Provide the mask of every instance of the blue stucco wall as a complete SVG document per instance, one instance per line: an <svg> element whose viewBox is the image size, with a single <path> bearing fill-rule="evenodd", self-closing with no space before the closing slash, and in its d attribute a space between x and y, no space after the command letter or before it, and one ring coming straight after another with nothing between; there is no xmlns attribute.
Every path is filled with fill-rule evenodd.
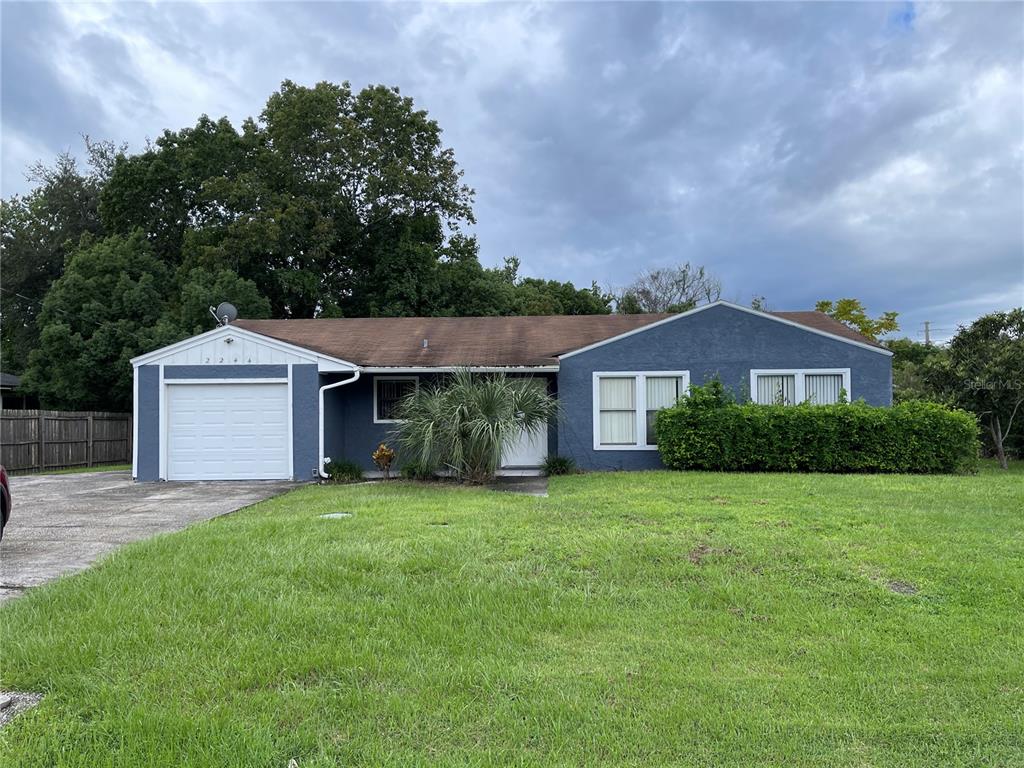
<svg viewBox="0 0 1024 768"><path fill-rule="evenodd" d="M393 424L376 424L373 420L373 394L374 378L378 376L386 377L390 374L365 373L354 383L325 392L325 455L334 459L344 459L355 462L366 471L372 471L376 469L370 456L381 442L385 442L398 451L399 446L392 433ZM549 453L557 452L557 430L553 424L549 431ZM349 378L350 374L322 375L322 385ZM420 387L436 381L440 377L435 374L419 374ZM538 376L533 378L544 378L548 383L549 391L554 391L554 379L551 375ZM396 372L395 376L416 375ZM397 467L403 463L399 452Z"/></svg>
<svg viewBox="0 0 1024 768"><path fill-rule="evenodd" d="M138 368L138 393L137 456L136 481L159 481L159 453L160 449L159 430L159 367L155 365L143 365Z"/></svg>
<svg viewBox="0 0 1024 768"><path fill-rule="evenodd" d="M662 467L658 451L594 451L593 446L593 371L632 371L689 370L692 384L701 384L717 377L740 398L748 397L750 369L851 368L851 399L863 399L871 405L890 406L892 388L891 357L724 305L720 305L562 360L557 382L562 407L558 440L559 454L573 458L584 469L645 469Z"/></svg>
<svg viewBox="0 0 1024 768"><path fill-rule="evenodd" d="M297 364L292 366L292 420L294 480L312 480L317 463L319 434L318 403L319 374L316 364ZM159 481L161 442L159 432L159 365L144 365L139 367L139 408L137 481ZM182 365L164 367L164 379L225 379L284 378L288 377L288 365Z"/></svg>
<svg viewBox="0 0 1024 768"><path fill-rule="evenodd" d="M319 445L319 378L318 369L315 364L292 365L292 417L293 439L293 460L294 480L305 481L316 479L313 471L317 469Z"/></svg>

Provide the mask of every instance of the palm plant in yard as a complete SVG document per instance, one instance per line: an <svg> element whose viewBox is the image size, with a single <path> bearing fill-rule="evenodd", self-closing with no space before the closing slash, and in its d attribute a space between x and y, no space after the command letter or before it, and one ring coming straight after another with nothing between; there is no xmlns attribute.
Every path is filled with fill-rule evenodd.
<svg viewBox="0 0 1024 768"><path fill-rule="evenodd" d="M440 383L422 387L407 396L399 405L400 421L394 429L405 460L431 470L448 470L456 478L473 482L486 482L492 479L501 464L503 451L524 433L535 436L546 430L548 422L557 414L558 404L539 380L527 378L511 378L502 373L477 375L461 369Z"/></svg>

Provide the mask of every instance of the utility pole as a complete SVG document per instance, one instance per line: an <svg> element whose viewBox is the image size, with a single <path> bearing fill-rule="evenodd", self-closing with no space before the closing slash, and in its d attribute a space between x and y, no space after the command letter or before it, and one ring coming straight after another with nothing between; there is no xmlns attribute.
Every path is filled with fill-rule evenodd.
<svg viewBox="0 0 1024 768"><path fill-rule="evenodd" d="M930 329L930 321L924 321L925 346L931 346Z"/></svg>

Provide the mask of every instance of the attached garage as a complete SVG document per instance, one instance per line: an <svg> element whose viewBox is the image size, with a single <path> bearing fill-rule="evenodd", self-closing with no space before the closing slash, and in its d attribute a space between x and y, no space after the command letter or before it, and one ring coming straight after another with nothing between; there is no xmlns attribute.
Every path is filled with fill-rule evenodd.
<svg viewBox="0 0 1024 768"><path fill-rule="evenodd" d="M308 480L317 477L320 430L318 399L321 374L351 374L357 368L346 362L232 326L225 326L133 359L135 421L133 475L139 481Z"/></svg>
<svg viewBox="0 0 1024 768"><path fill-rule="evenodd" d="M290 420L287 381L280 383L270 380L255 382L166 382L167 480L268 479L288 479L292 477Z"/></svg>

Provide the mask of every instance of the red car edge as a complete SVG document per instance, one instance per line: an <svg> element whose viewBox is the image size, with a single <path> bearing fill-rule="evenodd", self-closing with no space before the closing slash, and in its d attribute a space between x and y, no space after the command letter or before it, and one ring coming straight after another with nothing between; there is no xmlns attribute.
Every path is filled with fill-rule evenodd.
<svg viewBox="0 0 1024 768"><path fill-rule="evenodd" d="M0 464L0 540L3 536L3 532L11 513L11 498L8 479L5 468Z"/></svg>

